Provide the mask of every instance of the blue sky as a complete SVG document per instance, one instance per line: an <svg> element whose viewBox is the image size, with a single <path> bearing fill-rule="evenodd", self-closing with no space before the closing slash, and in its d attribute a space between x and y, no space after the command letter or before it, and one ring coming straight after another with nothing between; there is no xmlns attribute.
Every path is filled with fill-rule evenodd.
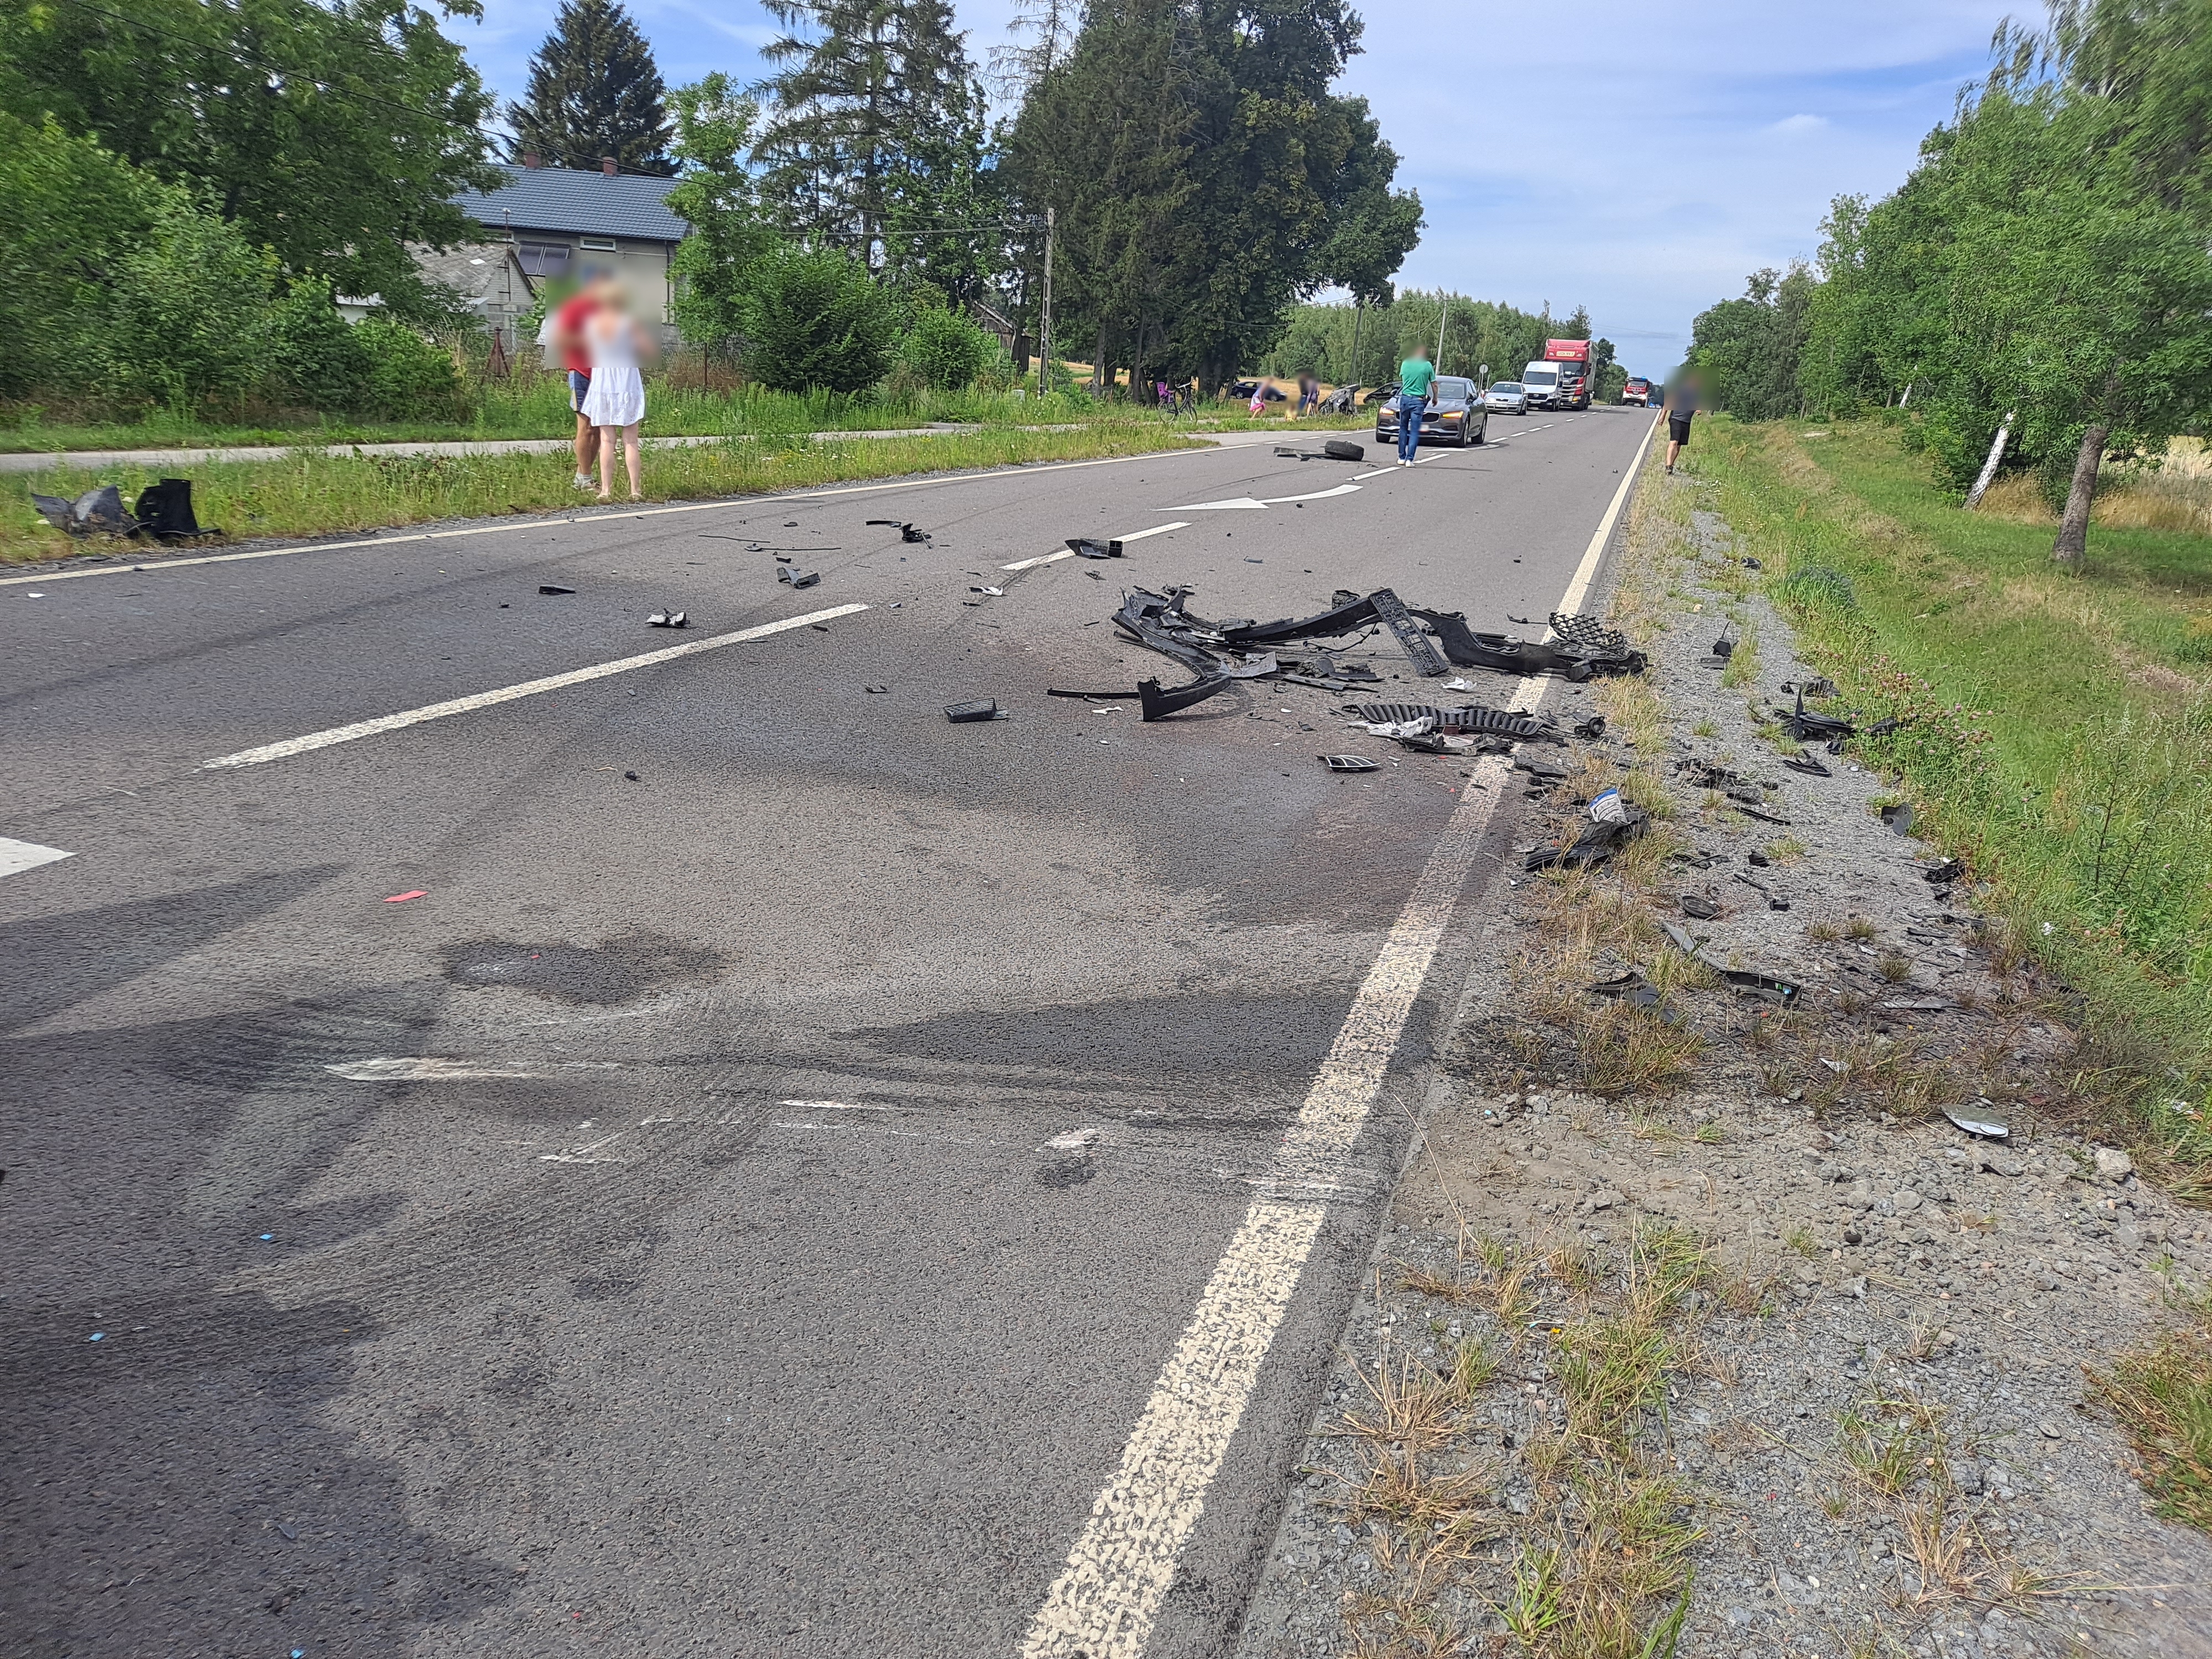
<svg viewBox="0 0 2212 1659"><path fill-rule="evenodd" d="M1680 358L1696 312L1739 291L1750 270L1814 254L1827 201L1842 191L1887 192L1905 177L1923 133L1949 114L1958 88L1985 70L1990 35L2008 13L2040 21L2032 0L1854 0L1850 5L1750 0L1582 0L1582 3L1480 7L1453 0L1369 0L1364 53L1352 63L1346 89L1369 97L1401 158L1400 181L1420 191L1429 226L1400 280L1565 313L1583 303L1632 371L1662 374ZM757 0L628 0L671 85L719 68L752 80L772 22ZM486 0L483 22L451 26L494 88L513 98L556 9L555 0ZM977 60L1003 35L1014 0L955 0Z"/></svg>

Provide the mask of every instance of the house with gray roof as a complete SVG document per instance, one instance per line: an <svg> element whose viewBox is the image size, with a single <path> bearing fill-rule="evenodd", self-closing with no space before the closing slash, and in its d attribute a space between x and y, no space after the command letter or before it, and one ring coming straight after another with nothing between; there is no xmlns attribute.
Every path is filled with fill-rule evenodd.
<svg viewBox="0 0 2212 1659"><path fill-rule="evenodd" d="M501 167L507 182L490 191L461 191L454 202L488 232L491 240L438 254L417 249L417 262L428 277L455 288L492 327L505 333L508 349L527 351L532 342L517 337L514 325L537 310L541 292L549 285L611 275L628 289L635 316L672 336L670 268L674 251L690 228L665 205L675 179L621 173L611 158L597 172L544 166L527 157L523 163Z"/></svg>

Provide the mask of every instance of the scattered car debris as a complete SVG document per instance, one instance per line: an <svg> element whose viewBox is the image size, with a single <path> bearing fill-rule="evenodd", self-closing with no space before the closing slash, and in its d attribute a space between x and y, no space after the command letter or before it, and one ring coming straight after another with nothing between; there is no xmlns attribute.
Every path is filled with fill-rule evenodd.
<svg viewBox="0 0 2212 1659"><path fill-rule="evenodd" d="M1324 755L1318 757L1331 772L1347 773L1364 773L1380 769L1380 763L1366 757L1349 755Z"/></svg>
<svg viewBox="0 0 2212 1659"><path fill-rule="evenodd" d="M1524 869L1531 872L1551 868L1592 868L1644 835L1650 825L1649 815L1626 802L1620 802L1620 816L1594 822L1582 830L1572 843L1539 847L1524 857Z"/></svg>
<svg viewBox="0 0 2212 1659"><path fill-rule="evenodd" d="M1096 560L1121 558L1124 556L1124 544L1119 540L1099 541L1095 539L1080 538L1066 538L1066 544L1078 557Z"/></svg>
<svg viewBox="0 0 2212 1659"><path fill-rule="evenodd" d="M1319 451L1300 450L1293 447L1276 446L1273 453L1278 458L1302 460L1322 459L1352 462L1364 460L1365 452L1363 446L1348 441L1328 440Z"/></svg>
<svg viewBox="0 0 2212 1659"><path fill-rule="evenodd" d="M1982 1109L1989 1107L1990 1102L1978 1099L1973 1108L1942 1107L1943 1115L1958 1127L1971 1135L1989 1139L2007 1140L2009 1137L2008 1124Z"/></svg>
<svg viewBox="0 0 2212 1659"><path fill-rule="evenodd" d="M1881 1006L1885 1010L1906 1012L1949 1012L1957 1006L1951 999L1940 996L1922 997L1885 1001Z"/></svg>
<svg viewBox="0 0 2212 1659"><path fill-rule="evenodd" d="M981 699L945 705L943 712L951 723L970 723L1005 719L1006 715L993 699Z"/></svg>
<svg viewBox="0 0 2212 1659"><path fill-rule="evenodd" d="M1519 755L1514 758L1514 769L1525 772L1544 783L1564 781L1571 775L1567 769L1533 755Z"/></svg>
<svg viewBox="0 0 2212 1659"><path fill-rule="evenodd" d="M1722 914L1722 907L1714 900L1698 894L1685 894L1679 896L1679 905L1684 914L1695 919L1706 920L1717 919Z"/></svg>
<svg viewBox="0 0 2212 1659"><path fill-rule="evenodd" d="M1932 884L1945 884L1956 880L1965 873L1965 867L1960 860L1954 859L1944 861L1923 872L1923 878Z"/></svg>
<svg viewBox="0 0 2212 1659"><path fill-rule="evenodd" d="M1753 848L1747 853L1747 861L1755 867L1767 867L1771 862L1769 856L1762 850Z"/></svg>
<svg viewBox="0 0 2212 1659"><path fill-rule="evenodd" d="M865 685L863 689L866 694L885 694L889 692L890 689L887 685Z"/></svg>
<svg viewBox="0 0 2212 1659"><path fill-rule="evenodd" d="M137 520L124 510L118 487L109 483L86 492L73 501L33 493L32 501L35 510L51 524L71 537L82 538L96 533L114 536L129 536L141 528Z"/></svg>
<svg viewBox="0 0 2212 1659"><path fill-rule="evenodd" d="M1571 727L1573 736L1588 740L1597 740L1603 737L1607 728L1607 717L1601 714L1593 715Z"/></svg>
<svg viewBox="0 0 2212 1659"><path fill-rule="evenodd" d="M641 781L640 774L634 770L628 770L623 773L624 781Z"/></svg>
<svg viewBox="0 0 2212 1659"><path fill-rule="evenodd" d="M1747 817L1763 822L1784 827L1791 827L1792 820L1786 817L1767 811L1739 801L1735 809Z"/></svg>
<svg viewBox="0 0 2212 1659"><path fill-rule="evenodd" d="M1416 623L1394 591L1386 587L1376 591L1369 597L1376 614L1396 638L1417 672L1425 678L1441 678L1448 672L1448 665L1431 643L1428 635Z"/></svg>
<svg viewBox="0 0 2212 1659"><path fill-rule="evenodd" d="M1725 635L1715 641L1711 648L1711 656L1724 661L1732 659L1735 641Z"/></svg>
<svg viewBox="0 0 2212 1659"><path fill-rule="evenodd" d="M1822 763L1807 754L1800 753L1784 756L1781 763L1787 768L1810 775L1823 777L1833 777L1833 772Z"/></svg>
<svg viewBox="0 0 2212 1659"><path fill-rule="evenodd" d="M683 629L688 625L688 614L680 611L665 610L648 615L647 621L648 626L672 629Z"/></svg>
<svg viewBox="0 0 2212 1659"><path fill-rule="evenodd" d="M971 585L969 591L991 597L1003 597L1006 592L1005 588L999 586Z"/></svg>
<svg viewBox="0 0 2212 1659"><path fill-rule="evenodd" d="M540 584L538 591L541 595L556 596L574 594L578 591L572 587L556 584Z"/></svg>
<svg viewBox="0 0 2212 1659"><path fill-rule="evenodd" d="M1802 988L1778 977L1728 968L1705 954L1702 945L1674 924L1663 921L1661 926L1678 949L1712 971L1741 994L1784 1006L1793 1006L1802 995Z"/></svg>
<svg viewBox="0 0 2212 1659"><path fill-rule="evenodd" d="M1776 711L1782 714L1781 725L1790 735L1802 742L1809 738L1846 738L1856 735L1856 727L1851 721L1808 711L1804 706L1804 692L1801 688L1796 694L1795 708L1791 711Z"/></svg>
<svg viewBox="0 0 2212 1659"><path fill-rule="evenodd" d="M1764 569L1760 561L1755 557L1747 556L1741 560L1741 568L1757 572Z"/></svg>
<svg viewBox="0 0 2212 1659"><path fill-rule="evenodd" d="M1355 706L1358 713L1370 724L1403 724L1425 720L1433 721L1437 729L1448 732L1480 733L1526 741L1544 741L1565 746L1567 740L1556 728L1532 717L1473 704L1451 709L1403 703L1364 703Z"/></svg>
<svg viewBox="0 0 2212 1659"><path fill-rule="evenodd" d="M1279 669L1276 654L1272 652L1245 659L1228 667L1225 672L1231 678L1245 679L1265 678L1278 673Z"/></svg>
<svg viewBox="0 0 2212 1659"><path fill-rule="evenodd" d="M1632 1006L1649 1008L1658 1006L1662 1000L1659 990L1644 980L1639 969L1632 968L1611 979L1594 982L1585 988L1587 993L1601 997L1626 1001Z"/></svg>
<svg viewBox="0 0 2212 1659"><path fill-rule="evenodd" d="M1802 690L1803 695L1817 699L1832 698L1839 695L1838 687L1824 677L1802 683ZM1778 689L1786 694L1799 690L1801 687L1786 681Z"/></svg>
<svg viewBox="0 0 2212 1659"><path fill-rule="evenodd" d="M191 501L192 483L187 478L166 477L142 490L132 511L141 528L164 544L223 535L222 529L198 526Z"/></svg>
<svg viewBox="0 0 2212 1659"><path fill-rule="evenodd" d="M931 542L931 533L917 530L911 522L878 519L866 521L869 526L884 526L896 528L900 532L902 543L927 544Z"/></svg>
<svg viewBox="0 0 2212 1659"><path fill-rule="evenodd" d="M819 572L799 574L787 566L778 568L776 574L782 583L794 589L805 589L818 584L821 579Z"/></svg>
<svg viewBox="0 0 2212 1659"><path fill-rule="evenodd" d="M1910 835L1914 817L1913 808L1911 803L1900 803L1880 808L1880 820L1895 834L1902 836Z"/></svg>
<svg viewBox="0 0 2212 1659"><path fill-rule="evenodd" d="M1446 655L1455 666L1484 668L1520 675L1557 674L1577 684L1600 673L1642 673L1648 664L1644 653L1629 648L1623 636L1588 616L1553 613L1549 620L1559 643L1551 645L1471 630L1461 613L1447 613L1413 607L1410 611L1433 629Z"/></svg>
<svg viewBox="0 0 2212 1659"><path fill-rule="evenodd" d="M1586 809L1589 817L1594 823L1626 823L1630 809L1616 787L1609 787L1591 799Z"/></svg>

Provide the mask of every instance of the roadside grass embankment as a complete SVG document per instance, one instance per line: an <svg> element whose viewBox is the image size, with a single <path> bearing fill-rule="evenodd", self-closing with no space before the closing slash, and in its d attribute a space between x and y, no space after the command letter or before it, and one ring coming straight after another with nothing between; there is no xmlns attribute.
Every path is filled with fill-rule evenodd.
<svg viewBox="0 0 2212 1659"><path fill-rule="evenodd" d="M573 487L569 456L522 453L460 456L335 456L301 451L277 461L198 464L188 469L199 522L223 528L226 540L323 534L593 505L594 496ZM1190 441L1155 421L1093 423L1062 432L1000 428L969 433L846 441L795 437L643 449L644 495L653 501L777 492L848 481L1042 462L1108 458L1185 447ZM89 553L142 556L138 544L95 538L72 542L37 517L28 499L33 492L71 498L98 484L118 483L126 505L170 467L133 465L0 475L0 562L19 562Z"/></svg>
<svg viewBox="0 0 2212 1659"><path fill-rule="evenodd" d="M648 435L787 437L825 431L880 431L939 423L1013 426L1074 422L1123 425L1148 421L1164 428L1351 429L1372 422L1340 417L1286 422L1280 413L1254 419L1243 404L1231 400L1178 419L1130 404L1098 402L1085 393L1058 392L1043 399L980 389L847 394L819 390L794 393L755 386L701 385L695 368L681 365L647 374ZM574 432L566 378L531 369L471 386L467 413L444 419L365 420L268 409L242 409L229 419L154 409L137 420L101 419L25 402L0 406L0 453L559 438Z"/></svg>
<svg viewBox="0 0 2212 1659"><path fill-rule="evenodd" d="M2082 1037L2064 1085L2087 1129L2123 1139L2170 1166L2179 1191L2212 1197L2212 538L2124 520L2160 516L2118 511L2094 533L2087 571L2073 577L2050 562L2048 529L2014 516L1967 514L1941 492L1891 428L1869 422L1805 433L1796 424L1740 425L1722 417L1702 428L1691 464L1718 483L1718 509L1765 567L1771 592L1865 726L1883 715L1905 722L1890 736L1862 738L1859 753L1899 777L1929 836L1966 862L1987 908L2079 999L2069 1012Z"/></svg>

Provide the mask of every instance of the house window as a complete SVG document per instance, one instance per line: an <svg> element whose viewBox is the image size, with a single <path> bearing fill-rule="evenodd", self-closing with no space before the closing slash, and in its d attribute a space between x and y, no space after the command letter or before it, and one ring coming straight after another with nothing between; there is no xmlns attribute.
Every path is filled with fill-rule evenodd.
<svg viewBox="0 0 2212 1659"><path fill-rule="evenodd" d="M517 259L524 273L532 279L557 278L566 274L574 251L568 245L523 242L518 245Z"/></svg>
<svg viewBox="0 0 2212 1659"><path fill-rule="evenodd" d="M586 236L580 238L580 247L588 251L615 252L618 249L616 240L611 238L600 238Z"/></svg>

